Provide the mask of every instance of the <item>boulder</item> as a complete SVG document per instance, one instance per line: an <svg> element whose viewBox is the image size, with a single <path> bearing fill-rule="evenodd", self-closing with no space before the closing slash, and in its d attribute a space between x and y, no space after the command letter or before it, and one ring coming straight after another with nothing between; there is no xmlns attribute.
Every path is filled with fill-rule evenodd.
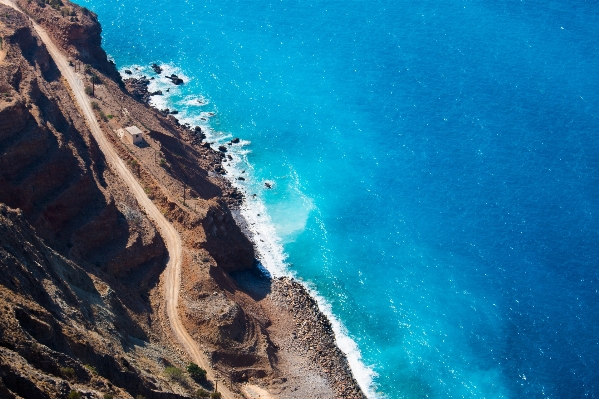
<svg viewBox="0 0 599 399"><path fill-rule="evenodd" d="M153 63L151 67L152 67L152 68L156 74L160 74L162 72L162 68L158 65L155 63Z"/></svg>

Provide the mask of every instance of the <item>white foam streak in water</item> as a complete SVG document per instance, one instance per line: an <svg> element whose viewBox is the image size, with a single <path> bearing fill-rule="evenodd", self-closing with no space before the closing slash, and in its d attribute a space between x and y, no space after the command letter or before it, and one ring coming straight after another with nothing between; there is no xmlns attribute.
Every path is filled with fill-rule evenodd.
<svg viewBox="0 0 599 399"><path fill-rule="evenodd" d="M210 125L210 118L214 117L213 112L201 111L201 107L211 102L203 96L188 95L177 101L173 99L181 94L182 87L176 86L163 76L175 74L187 83L191 80L184 72L172 65L162 63L163 73L157 76L149 66L133 65L119 69L123 78L155 77L150 83L148 89L151 92L162 90L163 96L152 96L150 104L159 109L171 108L179 110L177 117L182 124L187 123L191 126L201 126L206 136L206 141L213 143L213 148L223 144L228 147L227 155L231 156L232 160L224 159L223 166L227 172L226 178L245 195L245 199L240 209L240 213L249 231L257 253L257 257L261 264L274 278L283 276L296 277L289 267L281 238L279 236L264 201L258 196L254 197L253 194L262 192L265 181L259 181L254 175L254 169L246 156L252 152L247 148L251 143L242 139L239 144L227 145L233 135L213 130ZM361 353L357 344L350 336L344 325L334 314L330 303L308 284L296 278L317 302L320 309L330 321L339 347L346 355L353 374L361 388L368 398L381 398L382 396L375 392L374 385L375 371L363 363ZM304 196L304 201L311 210L312 201ZM125 74L124 69L132 70L132 75ZM237 180L242 175L246 180ZM298 193L303 196L301 190L297 189Z"/></svg>

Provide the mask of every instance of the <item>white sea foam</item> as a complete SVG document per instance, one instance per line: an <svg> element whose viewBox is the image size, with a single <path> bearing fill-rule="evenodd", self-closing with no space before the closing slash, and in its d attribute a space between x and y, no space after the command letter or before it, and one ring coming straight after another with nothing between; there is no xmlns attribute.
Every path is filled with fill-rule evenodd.
<svg viewBox="0 0 599 399"><path fill-rule="evenodd" d="M213 103L211 108L216 111L202 111L197 107L209 104L209 100L200 95L187 95L178 100L174 100L181 95L182 87L176 86L164 77L159 78L149 66L132 65L120 69L122 77L156 76L150 81L149 92L162 90L163 96L152 96L150 104L159 109L169 108L179 110L177 117L182 124L187 123L192 126L201 126L207 141L213 143L213 147L227 145L227 153L232 159L226 159L223 163L229 182L244 194L245 200L240 209L240 214L255 246L257 259L273 278L286 276L293 277L304 285L310 294L317 302L320 309L330 321L339 347L345 353L352 372L361 388L368 398L383 398L375 390L374 380L377 375L372 368L364 365L359 347L349 334L347 329L333 312L331 304L315 290L313 286L296 278L295 274L289 267L282 240L265 203L259 194L265 189L264 183L268 182L274 187L275 181L262 181L255 177L253 165L248 161L250 141L244 140L230 146L226 144L233 138L232 134L214 130L210 125L210 120L217 117L217 111ZM298 196L304 203L304 212L300 212L298 220L290 226L285 226L281 232L287 235L298 234L305 228L310 212L313 208L312 200L303 194L299 188L298 177L292 171ZM182 71L173 65L162 64L163 72L161 76L175 74L187 82L191 79ZM132 75L123 74L125 69L132 70ZM200 98L203 104L195 103ZM246 180L237 180L242 175Z"/></svg>

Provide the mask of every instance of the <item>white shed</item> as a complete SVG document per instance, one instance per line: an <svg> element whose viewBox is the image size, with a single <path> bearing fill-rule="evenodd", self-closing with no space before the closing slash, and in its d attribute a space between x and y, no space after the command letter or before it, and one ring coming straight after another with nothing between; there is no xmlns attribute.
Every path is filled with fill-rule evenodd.
<svg viewBox="0 0 599 399"><path fill-rule="evenodd" d="M137 144L142 142L143 140L143 132L136 126L132 126L124 129L124 136L129 143L133 144Z"/></svg>

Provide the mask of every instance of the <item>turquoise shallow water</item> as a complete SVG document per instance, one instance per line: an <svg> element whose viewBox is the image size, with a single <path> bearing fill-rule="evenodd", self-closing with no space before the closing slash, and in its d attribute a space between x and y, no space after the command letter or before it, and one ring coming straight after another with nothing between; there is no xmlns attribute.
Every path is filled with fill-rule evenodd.
<svg viewBox="0 0 599 399"><path fill-rule="evenodd" d="M407 398L599 398L599 307L598 303L599 207L599 9L594 1L355 1L190 1L80 0L97 13L104 29L104 46L120 68L141 68L134 73L154 76L149 66L153 61L167 65L167 71L183 75L187 84L156 100L156 106L180 110L185 121L210 128L210 141L220 142L237 136L243 140L227 168L234 179L245 169L246 182L237 184L250 195L244 213L252 226L264 266L275 275L291 273L308 283L335 321L342 348L349 353L353 371L370 397ZM152 85L165 89L170 84L157 78ZM264 190L264 181L274 183L273 190Z"/></svg>

